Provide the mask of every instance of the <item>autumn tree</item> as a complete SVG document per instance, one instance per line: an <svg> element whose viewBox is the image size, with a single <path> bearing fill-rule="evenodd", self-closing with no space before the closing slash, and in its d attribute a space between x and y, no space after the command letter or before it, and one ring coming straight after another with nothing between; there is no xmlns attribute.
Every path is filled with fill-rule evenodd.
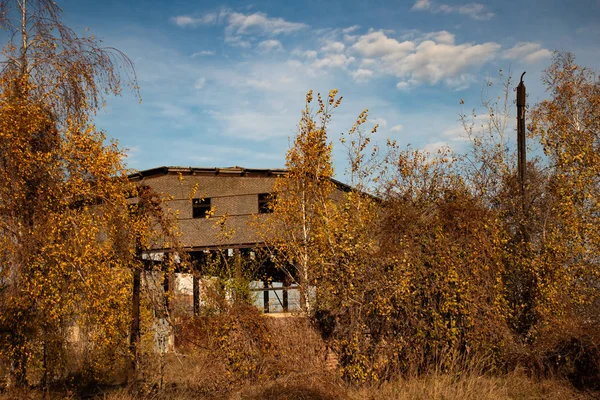
<svg viewBox="0 0 600 400"><path fill-rule="evenodd" d="M551 97L533 107L530 135L539 141L548 159L549 180L547 185L548 211L540 228L543 239L540 245L538 257L539 270L537 277L540 293L539 312L545 325L554 317L577 310L576 313L582 313L582 307L598 298L600 247L600 234L598 230L600 219L600 89L597 72L576 64L573 54L556 52L550 67L546 69L543 81ZM597 316L587 313L585 318L590 321L597 321Z"/></svg>
<svg viewBox="0 0 600 400"><path fill-rule="evenodd" d="M94 37L80 37L60 22L60 8L51 0L0 1L0 20L10 39L1 52L4 58L0 81L0 277L0 300L3 311L0 315L0 355L10 362L13 377L18 385L39 381L46 384L53 379L64 377L69 369L69 351L81 351L84 370L93 372L108 366L118 366L127 355L126 342L130 320L131 267L136 258L136 243L149 225L133 223L127 197L136 194L136 188L129 183L123 163L123 153L113 142L107 145L105 135L93 126L93 116L103 104L106 95L119 93L121 89L120 67L134 78L131 62L118 50L102 48ZM140 228L139 234L132 234L128 230Z"/></svg>
<svg viewBox="0 0 600 400"><path fill-rule="evenodd" d="M367 129L368 109L364 109L348 132L340 134L340 144L345 148L348 164L344 177L352 185L339 190L334 197L336 207L327 224L328 240L321 255L325 261L318 275L317 288L318 297L312 317L329 345L338 354L342 375L349 379L361 381L373 375L370 367L378 356L382 329L385 323L377 317L385 315L389 303L380 297L383 293L381 284L388 271L381 267L384 263L380 255L376 233L380 220L378 214L381 210L381 199L372 194L378 175L381 160L378 147L371 144L371 136L379 129L377 125Z"/></svg>
<svg viewBox="0 0 600 400"><path fill-rule="evenodd" d="M327 127L332 115L332 111L340 105L341 97L337 98L337 91L331 90L326 100L317 95L317 111L311 109L313 98L312 91L307 94L305 105L294 142L286 156L287 175L278 179L273 187L277 197L273 207L273 213L266 223L261 225L261 231L275 253L276 263L285 270L292 281L299 284L302 300L302 306L307 312L313 309L311 289L315 284L316 275L324 266L324 253L328 238L328 224L333 212L334 205L332 197L335 187L332 181L333 173L331 154L332 147L327 138Z"/></svg>

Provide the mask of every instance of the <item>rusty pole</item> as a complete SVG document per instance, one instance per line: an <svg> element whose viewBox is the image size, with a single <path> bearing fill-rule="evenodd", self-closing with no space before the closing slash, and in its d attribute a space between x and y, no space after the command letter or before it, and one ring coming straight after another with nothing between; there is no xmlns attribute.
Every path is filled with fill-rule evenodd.
<svg viewBox="0 0 600 400"><path fill-rule="evenodd" d="M517 105L517 140L518 162L518 176L521 194L521 200L523 212L525 212L525 192L526 170L526 144L525 127L526 89L523 81L523 77L526 73L525 71L521 76L519 85L517 87L517 97L516 101Z"/></svg>

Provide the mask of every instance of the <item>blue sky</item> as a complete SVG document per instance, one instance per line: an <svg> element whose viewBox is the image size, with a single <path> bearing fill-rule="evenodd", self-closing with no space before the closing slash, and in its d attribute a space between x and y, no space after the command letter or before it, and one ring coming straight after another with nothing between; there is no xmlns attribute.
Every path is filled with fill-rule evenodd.
<svg viewBox="0 0 600 400"><path fill-rule="evenodd" d="M339 132L348 130L361 110L369 107L371 120L380 125L375 140L395 139L399 143L433 151L445 143L458 150L464 147L457 119L464 98L463 111L479 106L485 78L497 78L499 68L512 71L516 78L525 69L530 104L546 97L540 79L554 49L573 51L580 63L593 67L600 66L600 0L547 1L513 0L472 2L460 0L395 0L233 1L131 0L100 1L60 0L65 22L81 34L87 27L107 45L123 51L134 61L141 89L142 103L125 90L122 97L109 99L107 108L96 116L97 125L129 151L128 166L140 170L163 165L274 168L283 167L290 136L294 135L307 90L324 93L335 87L345 97L331 124L330 137L336 144ZM337 145L334 153L338 176L342 178L345 162L342 149Z"/></svg>

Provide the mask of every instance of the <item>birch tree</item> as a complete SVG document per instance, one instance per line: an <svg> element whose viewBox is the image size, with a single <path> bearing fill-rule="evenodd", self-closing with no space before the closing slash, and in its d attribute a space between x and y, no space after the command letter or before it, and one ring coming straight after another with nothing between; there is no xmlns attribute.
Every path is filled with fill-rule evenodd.
<svg viewBox="0 0 600 400"><path fill-rule="evenodd" d="M2 49L2 70L0 74L0 304L0 356L11 365L12 377L17 386L39 381L45 386L49 381L63 377L67 373L70 351L78 347L67 344L77 339L85 370L96 371L127 356L124 345L128 334L131 273L130 266L136 256L127 230L134 226L128 211L127 195L137 190L128 181L123 161L123 152L93 125L93 116L104 104L106 96L119 94L122 83L120 71L135 88L135 77L131 63L119 50L102 48L94 37L79 37L60 21L61 9L51 0L1 0L0 5L0 22L9 39Z"/></svg>
<svg viewBox="0 0 600 400"><path fill-rule="evenodd" d="M334 186L332 181L333 171L331 155L332 147L327 138L327 126L331 119L332 111L340 105L341 97L337 98L337 90L331 90L326 100L317 95L317 111L312 110L313 94L311 90L306 97L306 102L294 141L286 156L287 175L277 179L274 189L276 196L272 214L267 223L262 225L263 233L275 251L276 264L285 269L292 281L299 284L302 300L302 308L307 311L312 310L311 287L315 285L317 273L324 265L324 248L328 234L327 225L333 211L334 205L332 197Z"/></svg>

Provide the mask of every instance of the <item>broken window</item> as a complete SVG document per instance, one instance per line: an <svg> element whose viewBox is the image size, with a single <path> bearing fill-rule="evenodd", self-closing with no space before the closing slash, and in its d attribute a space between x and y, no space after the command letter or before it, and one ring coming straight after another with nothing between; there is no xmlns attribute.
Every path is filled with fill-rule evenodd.
<svg viewBox="0 0 600 400"><path fill-rule="evenodd" d="M273 193L262 193L258 194L258 207L259 213L272 213L275 199L275 194Z"/></svg>
<svg viewBox="0 0 600 400"><path fill-rule="evenodd" d="M193 199L192 203L193 211L193 218L205 218L210 215L211 205L211 198L204 198L202 199Z"/></svg>

